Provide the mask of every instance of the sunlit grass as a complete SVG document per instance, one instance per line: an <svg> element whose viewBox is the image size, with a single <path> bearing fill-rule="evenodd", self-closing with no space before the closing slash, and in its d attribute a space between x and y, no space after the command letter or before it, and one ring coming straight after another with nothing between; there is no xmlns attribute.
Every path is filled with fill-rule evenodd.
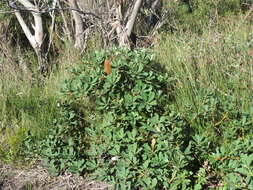
<svg viewBox="0 0 253 190"><path fill-rule="evenodd" d="M24 144L25 139L29 136L37 142L42 139L47 135L49 130L53 125L54 120L57 118L57 98L60 84L68 74L70 65L81 63L80 55L76 52L70 44L68 44L65 49L63 54L58 57L57 62L57 68L54 68L52 72L43 82L40 76L35 71L29 70L24 71L11 63L9 63L4 67L5 71L0 74L0 151L0 159L9 162L22 160L25 155L24 153L25 149Z"/></svg>
<svg viewBox="0 0 253 190"><path fill-rule="evenodd" d="M175 91L176 103L175 103L177 110L186 115L194 108L194 112L198 113L200 105L203 105L203 97L208 94L213 93L217 95L225 102L229 99L235 99L233 106L234 108L253 115L253 111L252 92L253 88L252 79L252 62L253 58L251 53L253 49L253 33L250 24L243 20L236 23L236 19L227 21L224 17L224 22L221 22L213 28L206 28L201 36L191 32L168 34L164 34L159 37L158 44L155 48L158 62L164 64L173 77L176 82Z"/></svg>

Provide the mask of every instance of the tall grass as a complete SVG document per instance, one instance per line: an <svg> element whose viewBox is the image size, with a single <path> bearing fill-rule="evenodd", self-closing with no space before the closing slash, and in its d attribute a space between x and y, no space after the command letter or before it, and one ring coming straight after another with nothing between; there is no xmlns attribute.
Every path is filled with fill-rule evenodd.
<svg viewBox="0 0 253 190"><path fill-rule="evenodd" d="M176 108L187 117L190 112L198 113L200 108L204 103L204 97L213 94L217 95L224 102L230 102L234 108L250 114L252 116L253 111L252 92L253 88L252 77L252 66L253 59L252 55L253 43L253 35L252 28L249 23L237 16L236 18L223 18L214 28L204 28L202 36L192 32L177 33L171 34L165 34L160 36L158 45L155 48L158 61L164 64L175 80L177 85L175 86Z"/></svg>
<svg viewBox="0 0 253 190"><path fill-rule="evenodd" d="M38 138L42 138L47 132L47 131L52 124L54 117L56 117L56 104L54 95L47 94L43 88L35 78L35 82L30 75L32 73L23 73L19 70L14 71L9 70L1 74L0 81L0 127L1 133L0 154L0 158L9 161L17 160L21 156L22 152L22 142L29 131Z"/></svg>
<svg viewBox="0 0 253 190"><path fill-rule="evenodd" d="M19 67L15 66L15 63L8 63L3 59L4 63L0 75L0 159L12 163L23 159L25 155L24 154L29 143L37 143L47 135L49 130L53 125L54 120L57 118L57 92L59 89L59 84L68 73L68 68L73 64L78 64L81 60L80 56L73 48L71 44L67 44L63 52L56 61L57 69L55 68L51 74L41 83L41 77L32 69L23 70ZM27 137L30 139L34 139L34 141L26 142ZM36 65L36 62L31 64Z"/></svg>

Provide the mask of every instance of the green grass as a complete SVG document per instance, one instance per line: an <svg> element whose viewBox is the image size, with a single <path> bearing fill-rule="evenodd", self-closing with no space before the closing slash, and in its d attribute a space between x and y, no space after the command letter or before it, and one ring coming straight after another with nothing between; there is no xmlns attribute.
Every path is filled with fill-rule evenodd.
<svg viewBox="0 0 253 190"><path fill-rule="evenodd" d="M71 44L67 44L62 55L60 55L56 61L58 65L48 77L42 82L36 71L32 69L22 70L20 68L16 67L14 63L7 63L3 58L2 61L5 65L3 72L0 75L0 159L10 163L22 161L24 157L29 156L30 149L35 148L34 145L47 136L49 130L53 125L54 120L57 118L57 99L60 82L68 75L69 67L75 63L77 64L81 59L77 52L72 48Z"/></svg>
<svg viewBox="0 0 253 190"><path fill-rule="evenodd" d="M194 106L194 111L198 112L200 107L203 102L201 97L208 93L213 93L218 94L221 99L225 101L232 97L235 98L237 103L233 105L235 109L239 109L252 115L252 95L253 86L252 79L253 78L252 71L253 67L252 62L252 55L250 55L250 51L252 51L253 41L253 33L250 24L242 21L240 17L235 18L235 20L231 20L231 18L221 20L219 24L214 28L210 29L205 29L203 35L197 35L194 33L178 33L161 35L159 43L155 49L157 55L157 59L160 63L164 64L177 82L175 89L176 105L177 110L186 114L191 110L188 110L189 105Z"/></svg>
<svg viewBox="0 0 253 190"><path fill-rule="evenodd" d="M0 154L0 158L9 161L17 161L22 155L23 150L23 146L22 142L26 136L29 130L37 139L41 139L46 135L48 130L53 123L53 120L56 116L56 100L54 95L47 94L44 88L39 86L38 82L34 82L30 80L24 75L17 78L12 73L8 73L8 75L1 75L0 84L1 91L0 94L0 124L1 135Z"/></svg>
<svg viewBox="0 0 253 190"><path fill-rule="evenodd" d="M184 136L187 142L183 144L180 150L189 147L191 159L186 158L187 167L183 167L188 176L184 176L188 185L197 189L206 188L208 184L215 183L209 179L219 181L225 189L237 189L251 187L251 182L244 178L253 171L251 164L253 158L251 141L253 129L253 46L253 33L251 23L243 15L218 18L215 25L203 27L201 34L196 34L194 30L162 33L158 38L158 42L154 48L157 61L165 66L168 72L173 89L170 93L176 98L168 103L168 113L175 114L175 121L171 120L180 131L180 123L190 129L188 133ZM0 76L0 159L12 163L29 156L35 156L36 151L33 145L48 137L49 128L55 127L53 120L59 116L57 105L59 86L68 75L68 68L80 63L82 59L72 51L71 47L67 47L57 61L60 67L48 77L42 86L34 74L11 69ZM52 146L51 141L56 143L55 146L57 150L63 149L67 155L70 152L63 147L59 147L58 141L54 141L58 131L48 139L48 146ZM183 174L178 170L177 177L180 181ZM164 134L164 139L166 139L170 134ZM176 170L170 169L173 174ZM71 156L70 162L74 161ZM248 170L244 171L246 165ZM54 157L55 152L51 151ZM238 173L233 173L234 169ZM235 186L242 184L245 186Z"/></svg>

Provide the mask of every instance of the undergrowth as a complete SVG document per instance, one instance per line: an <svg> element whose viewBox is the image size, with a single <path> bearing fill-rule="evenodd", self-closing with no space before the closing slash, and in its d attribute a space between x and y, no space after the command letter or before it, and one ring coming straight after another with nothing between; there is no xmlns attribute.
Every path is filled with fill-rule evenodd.
<svg viewBox="0 0 253 190"><path fill-rule="evenodd" d="M58 91L60 82L64 77L68 76L68 69L71 65L72 62L77 64L79 59L78 55L71 45L65 45L64 54L59 56L57 62L58 62L57 69L54 69L50 75L43 79L39 75L36 69L37 68L33 58L33 53L29 51L21 55L19 51L20 56L19 60L14 56L10 60L11 55L7 55L10 57L3 57L0 63L0 132L0 159L6 163L20 165L29 164L31 160L39 159L35 153L37 144L48 135L49 130L54 124L55 119L58 117L57 102ZM20 67L16 61L25 62ZM11 52L15 50L5 46ZM23 161L27 159L27 163Z"/></svg>
<svg viewBox="0 0 253 190"><path fill-rule="evenodd" d="M227 189L248 188L252 186L252 165L253 157L250 140L252 132L252 122L250 94L250 89L242 86L236 74L241 73L240 76L244 78L245 85L249 84L249 76L240 70L232 69L233 65L224 65L224 68L216 64L203 66L197 63L198 58L192 62L189 58L187 63L179 56L187 54L173 54L173 48L169 49L167 45L181 45L179 39L173 44L168 36L163 46L174 55L166 58L171 54L163 54L158 57L160 61L167 60L162 66L156 62L152 53L144 50L130 51L123 49L115 49L93 53L84 58L84 64L72 69L72 75L66 79L60 93L59 108L61 114L46 140L41 143L41 154L47 167L51 173L57 175L66 171L83 174L93 179L105 181L112 184L115 189L204 189L214 187L220 189ZM108 75L104 74L103 62L108 59L112 62L112 73ZM214 57L219 61L230 62L233 57L218 56ZM194 71L199 72L196 78L191 78ZM237 90L239 83L241 88L238 98ZM210 76L204 78L205 74ZM199 45L199 41L194 44Z"/></svg>
<svg viewBox="0 0 253 190"><path fill-rule="evenodd" d="M253 149L252 138L253 116L252 93L253 87L252 72L253 37L251 20L239 14L239 1L229 1L232 10L239 15L220 17L229 14L212 1L205 2L196 0L189 4L184 4L176 9L181 16L172 27L174 31L161 34L157 39L158 43L152 50L141 50L131 51L124 49L112 49L92 52L84 56L82 63L75 64L81 60L71 52L62 57L62 62L69 62L70 73L63 67L59 72L55 72L41 85L33 75L17 75L15 70L12 74L0 76L0 128L1 132L0 145L0 159L10 162L25 158L42 158L44 164L52 175L57 175L67 172L77 173L96 180L106 181L116 189L247 189L253 188ZM103 62L108 59L112 66L112 73L108 75L104 72ZM202 20L203 14L209 17ZM62 88L57 88L60 82ZM187 14L180 14L181 10ZM91 41L91 46L96 45Z"/></svg>
<svg viewBox="0 0 253 190"><path fill-rule="evenodd" d="M36 139L42 139L47 133L48 128L53 125L52 119L56 117L56 102L54 97L45 93L45 92L36 82L34 83L26 76L13 76L13 73L8 73L8 76L3 74L0 78L0 125L1 135L0 156L2 160L9 162L17 162L23 159L24 146L22 142L23 142L27 135L28 131L36 137ZM22 83L21 80L25 80Z"/></svg>

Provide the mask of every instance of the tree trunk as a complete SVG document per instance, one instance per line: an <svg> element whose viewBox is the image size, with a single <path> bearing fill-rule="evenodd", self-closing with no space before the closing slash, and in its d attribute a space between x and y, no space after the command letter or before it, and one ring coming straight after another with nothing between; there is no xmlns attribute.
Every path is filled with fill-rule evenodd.
<svg viewBox="0 0 253 190"><path fill-rule="evenodd" d="M117 10L117 14L118 26L116 29L118 37L119 45L120 46L124 46L130 48L132 47L132 43L130 37L132 33L137 16L138 13L142 3L142 0L136 0L133 10L127 22L126 26L122 26L120 23L120 21L122 21L123 16L121 16L125 13L122 13L122 4L119 4ZM123 0L122 2L124 2Z"/></svg>
<svg viewBox="0 0 253 190"><path fill-rule="evenodd" d="M134 6L134 8L130 17L126 25L126 32L128 37L130 37L131 33L132 33L133 29L137 16L138 13L142 3L142 0L137 0Z"/></svg>
<svg viewBox="0 0 253 190"><path fill-rule="evenodd" d="M20 25L31 45L35 51L38 59L39 68L41 72L44 72L46 70L47 64L42 47L43 41L44 32L43 31L43 24L41 14L38 6L36 5L35 5L28 0L18 0L18 2L22 4L28 11L30 11L33 16L34 20L34 23L31 23L31 25L34 31L34 34L33 34L28 26L25 22L20 12L18 11L15 12L15 15Z"/></svg>
<svg viewBox="0 0 253 190"><path fill-rule="evenodd" d="M84 34L84 26L82 18L80 14L75 10L79 10L76 0L69 0L69 5L73 10L71 11L74 19L75 25L75 47L80 50L82 51L84 48L84 41L85 43Z"/></svg>

